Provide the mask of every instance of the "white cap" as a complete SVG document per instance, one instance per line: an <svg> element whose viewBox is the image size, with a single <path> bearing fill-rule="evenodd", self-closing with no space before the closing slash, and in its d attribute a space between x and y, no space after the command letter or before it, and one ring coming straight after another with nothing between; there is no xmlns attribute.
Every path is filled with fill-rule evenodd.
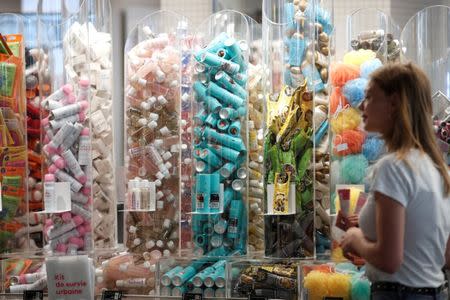
<svg viewBox="0 0 450 300"><path fill-rule="evenodd" d="M152 240L150 240L146 242L145 245L147 249L150 249L154 247L155 246L155 242Z"/></svg>
<svg viewBox="0 0 450 300"><path fill-rule="evenodd" d="M162 248L164 246L164 242L162 240L158 240L156 243L157 247Z"/></svg>

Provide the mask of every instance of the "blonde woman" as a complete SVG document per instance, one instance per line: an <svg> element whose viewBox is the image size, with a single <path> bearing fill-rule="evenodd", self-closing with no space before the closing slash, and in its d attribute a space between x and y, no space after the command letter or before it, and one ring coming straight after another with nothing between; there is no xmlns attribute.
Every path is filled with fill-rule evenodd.
<svg viewBox="0 0 450 300"><path fill-rule="evenodd" d="M341 242L344 252L359 255L367 261L366 274L372 282L372 300L390 299L447 299L447 291L442 270L445 264L450 265L450 245L449 241L450 229L450 180L447 165L437 145L432 125L432 104L430 83L423 71L413 64L389 64L377 70L372 74L363 105L363 115L365 130L379 133L387 146L388 152L374 167L368 179L370 188L369 198L361 213L359 223L361 228L350 228Z"/></svg>

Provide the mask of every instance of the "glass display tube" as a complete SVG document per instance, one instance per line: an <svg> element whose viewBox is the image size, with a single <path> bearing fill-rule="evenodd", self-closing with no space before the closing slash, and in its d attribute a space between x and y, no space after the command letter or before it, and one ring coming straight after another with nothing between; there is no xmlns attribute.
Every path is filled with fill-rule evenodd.
<svg viewBox="0 0 450 300"><path fill-rule="evenodd" d="M93 223L92 225L94 244L95 249L106 249L115 247L117 243L117 207L115 174L113 132L115 127L112 116L113 98L112 89L113 91L112 27L111 4L109 0L87 1L89 14L88 18L91 29L89 33L89 43L91 47L87 57L90 63L91 96L90 109L91 130L92 166Z"/></svg>
<svg viewBox="0 0 450 300"><path fill-rule="evenodd" d="M2 170L0 178L2 193L0 201L0 254L28 250L29 244L27 181L27 124L24 72L25 66L24 23L21 16L13 14L0 14L0 32L2 36L0 51L0 125L2 129L2 140L0 149Z"/></svg>
<svg viewBox="0 0 450 300"><path fill-rule="evenodd" d="M329 57L330 53L329 42L333 30L333 26L330 12L318 1L276 1L264 0L263 5L263 34L265 77L265 102L266 106L264 146L265 156L265 255L272 257L285 257L306 258L315 256L314 235L315 231L314 226L315 207L314 203L315 167L313 163L315 158L315 140L321 140L320 136L326 133L326 103Z"/></svg>
<svg viewBox="0 0 450 300"><path fill-rule="evenodd" d="M92 222L93 214L92 196L95 189L92 179L97 171L103 174L112 173L112 162L106 159L92 168L92 153L91 148L93 125L91 121L90 107L93 91L97 91L101 83L96 80L96 70L91 70L97 63L91 60L91 53L96 46L90 40L97 35L97 31L89 20L90 9L92 2L85 0L81 2L79 7L68 6L69 2L63 1L59 10L53 13L55 4L51 1L41 0L38 5L40 20L38 27L40 64L39 88L40 94L42 136L41 141L44 158L43 170L44 178L44 218L43 231L46 245L45 249L51 254L67 253L71 254L88 253L93 250ZM104 126L108 129L106 118L103 118ZM105 142L113 136L105 135Z"/></svg>
<svg viewBox="0 0 450 300"><path fill-rule="evenodd" d="M248 195L248 218L249 223L248 228L248 248L249 252L262 252L264 249L264 214L263 155L263 128L264 122L263 118L264 100L263 88L262 33L262 26L250 17L247 17L250 29L250 38L248 79L248 91L249 95L248 108L248 129L249 161L248 166L253 178L249 180Z"/></svg>
<svg viewBox="0 0 450 300"><path fill-rule="evenodd" d="M193 180L192 189L192 214L190 222L192 233L192 246L196 255L225 256L232 254L245 254L247 250L247 239L248 217L247 196L249 179L255 179L253 174L259 173L248 168L248 159L249 151L247 139L248 103L249 41L250 32L247 17L237 11L224 10L212 15L200 25L194 37L192 87L194 94L192 105L193 116L192 131Z"/></svg>
<svg viewBox="0 0 450 300"><path fill-rule="evenodd" d="M43 178L42 167L43 159L40 141L42 129L40 123L39 79L42 74L39 70L41 63L42 56L38 47L39 42L37 38L38 24L38 15L32 15L24 19L24 35L25 57L25 71L24 75L26 103L27 109L27 134L28 168L28 224L30 227L29 244L30 250L39 249L43 247L43 240L42 227L38 225L43 216L39 212L43 210L44 197L43 192Z"/></svg>
<svg viewBox="0 0 450 300"><path fill-rule="evenodd" d="M441 150L446 156L448 165L450 165L450 159L449 150L450 140L448 136L448 122L450 118L450 83L449 79L450 61L450 56L448 52L450 41L448 30L450 22L450 7L444 6L430 6L416 13L406 24L401 33L401 39L403 52L402 57L405 62L410 61L416 64L424 70L430 81L432 90L433 112L433 120L435 123L435 128ZM445 30L437 30L438 27Z"/></svg>
<svg viewBox="0 0 450 300"><path fill-rule="evenodd" d="M182 125L181 116L182 96L183 46L187 37L187 20L180 15L169 11L156 11L138 22L128 36L125 47L125 79L124 86L125 96L124 100L125 140L125 173L126 186L124 240L129 252L134 253L153 264L162 257L177 255L179 247L179 214L180 164L182 149L187 147L181 144L181 131Z"/></svg>
<svg viewBox="0 0 450 300"><path fill-rule="evenodd" d="M384 152L384 142L377 134L365 132L362 120L360 106L365 97L365 90L372 72L391 60L396 60L392 46L397 37L393 35L390 17L376 9L359 9L352 13L347 20L348 35L347 40L347 51L341 61L334 63L331 69L331 81L332 89L329 106L331 172L330 189L331 203L330 207L332 232L331 254L333 261L340 261L345 260L338 244L340 237L349 227L357 225L357 216L362 206L367 199L365 181L369 166L376 162ZM358 257L353 257L352 262L359 265L365 263ZM391 55L388 60L388 47Z"/></svg>

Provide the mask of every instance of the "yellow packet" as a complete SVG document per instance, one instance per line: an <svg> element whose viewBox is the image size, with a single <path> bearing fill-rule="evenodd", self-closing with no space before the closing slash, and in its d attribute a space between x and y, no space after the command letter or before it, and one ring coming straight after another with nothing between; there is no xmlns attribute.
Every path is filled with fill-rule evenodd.
<svg viewBox="0 0 450 300"><path fill-rule="evenodd" d="M291 172L287 172L283 173L275 173L273 204L273 210L274 214L285 214L289 213L289 193Z"/></svg>

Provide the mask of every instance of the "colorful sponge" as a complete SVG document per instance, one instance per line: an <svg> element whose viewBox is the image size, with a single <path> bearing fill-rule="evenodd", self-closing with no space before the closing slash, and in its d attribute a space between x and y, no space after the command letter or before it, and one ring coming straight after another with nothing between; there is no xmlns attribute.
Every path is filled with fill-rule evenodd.
<svg viewBox="0 0 450 300"><path fill-rule="evenodd" d="M351 106L357 108L361 104L365 97L365 90L367 86L368 82L368 80L364 78L357 78L346 83L343 88L343 94L345 97L349 102Z"/></svg>

